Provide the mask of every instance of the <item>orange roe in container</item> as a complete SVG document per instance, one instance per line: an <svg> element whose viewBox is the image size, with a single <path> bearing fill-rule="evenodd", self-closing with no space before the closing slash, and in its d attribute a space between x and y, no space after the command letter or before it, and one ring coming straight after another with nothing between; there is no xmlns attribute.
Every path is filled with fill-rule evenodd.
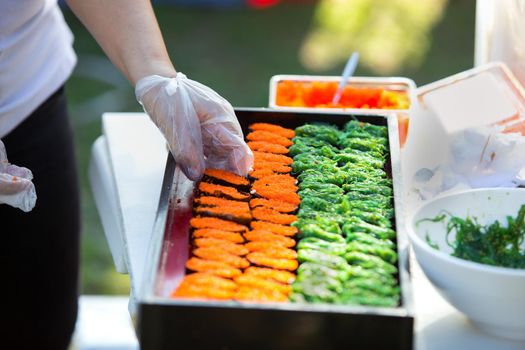
<svg viewBox="0 0 525 350"><path fill-rule="evenodd" d="M338 81L327 82L315 81L295 81L285 80L277 83L276 100L277 106L320 108L347 108L370 109L408 109L410 105L409 99L407 93L403 91L386 90L382 88L364 87L359 87L347 85L344 89L339 102L333 105L332 101L338 86Z"/></svg>

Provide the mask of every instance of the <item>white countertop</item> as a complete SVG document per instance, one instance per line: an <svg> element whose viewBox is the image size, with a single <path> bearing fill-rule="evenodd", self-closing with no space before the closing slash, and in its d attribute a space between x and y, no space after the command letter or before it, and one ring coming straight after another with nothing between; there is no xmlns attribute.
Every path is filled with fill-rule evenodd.
<svg viewBox="0 0 525 350"><path fill-rule="evenodd" d="M164 139L146 115L141 113L108 113L103 116L103 136L94 144L90 169L90 179L94 196L115 263L118 271L129 272L131 280L132 296L138 292L142 281L144 263L157 208L167 154ZM424 275L416 261L411 259L413 292L415 303L415 349L420 350L487 349L510 350L525 349L525 342L514 342L487 335L472 326L465 317L449 305L437 292Z"/></svg>

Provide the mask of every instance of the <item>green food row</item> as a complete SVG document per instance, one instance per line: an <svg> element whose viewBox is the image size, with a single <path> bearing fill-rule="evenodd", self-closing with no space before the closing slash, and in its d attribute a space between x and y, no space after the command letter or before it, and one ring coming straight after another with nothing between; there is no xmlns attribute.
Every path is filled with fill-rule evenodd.
<svg viewBox="0 0 525 350"><path fill-rule="evenodd" d="M297 248L300 265L297 271L297 278L293 285L292 301L300 302L396 306L399 302L399 290L397 279L395 233L392 227L393 210L392 203L392 184L384 169L388 153L387 127L351 121L341 130L334 126L325 124L306 124L295 129L294 144L288 149L294 160L292 167L299 182L299 193L301 200L297 220L294 224L300 231Z"/></svg>

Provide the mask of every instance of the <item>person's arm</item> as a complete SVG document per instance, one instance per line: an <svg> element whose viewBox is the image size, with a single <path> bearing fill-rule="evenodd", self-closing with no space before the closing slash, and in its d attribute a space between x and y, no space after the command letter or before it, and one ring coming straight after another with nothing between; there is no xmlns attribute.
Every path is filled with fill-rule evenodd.
<svg viewBox="0 0 525 350"><path fill-rule="evenodd" d="M151 75L158 75L168 77L175 77L175 69L169 57L150 2L146 0L67 0L67 4L90 32L116 67L124 74L134 87L141 78Z"/></svg>
<svg viewBox="0 0 525 350"><path fill-rule="evenodd" d="M243 134L231 104L211 89L176 72L167 51L158 25L149 0L67 0L70 7L91 33L110 59L122 72L134 87L137 99L166 138L176 162L190 179L197 180L202 176L205 168L221 168L246 176L253 163L253 154L243 139Z"/></svg>

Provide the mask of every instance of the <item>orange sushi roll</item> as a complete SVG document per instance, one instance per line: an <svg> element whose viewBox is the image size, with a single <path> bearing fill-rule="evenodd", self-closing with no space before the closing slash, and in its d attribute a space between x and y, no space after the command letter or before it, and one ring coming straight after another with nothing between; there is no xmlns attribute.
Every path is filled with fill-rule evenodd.
<svg viewBox="0 0 525 350"><path fill-rule="evenodd" d="M270 257L276 258L291 259L297 259L297 253L295 250L287 248L277 243L269 241L253 241L255 242L250 242L245 245L246 248L253 252L254 251L261 252Z"/></svg>
<svg viewBox="0 0 525 350"><path fill-rule="evenodd" d="M272 209L265 207L255 207L252 211L253 218L260 220L274 223L279 224L287 225L292 223L297 220L297 216L288 214L284 214Z"/></svg>
<svg viewBox="0 0 525 350"><path fill-rule="evenodd" d="M246 286L270 290L274 290L284 294L289 294L291 291L291 286L289 285L270 280L252 275L243 274L234 278L234 280L238 285L242 286Z"/></svg>
<svg viewBox="0 0 525 350"><path fill-rule="evenodd" d="M233 267L238 268L247 268L250 264L246 259L230 253L222 248L216 247L203 247L201 248L197 248L193 250L193 254L198 257L202 259L214 261L218 261L223 262Z"/></svg>
<svg viewBox="0 0 525 350"><path fill-rule="evenodd" d="M297 181L294 177L289 174L271 174L260 178L256 180L252 186L256 184L259 185L268 185L278 183L284 185L289 185L293 187L297 186Z"/></svg>
<svg viewBox="0 0 525 350"><path fill-rule="evenodd" d="M278 134L263 130L256 130L249 133L246 137L247 140L252 141L262 141L286 147L290 147L293 143L290 139L282 136Z"/></svg>
<svg viewBox="0 0 525 350"><path fill-rule="evenodd" d="M194 199L194 206L217 207L224 207L244 209L244 210L249 211L250 209L248 203L241 201L230 200L222 198L211 196L202 196Z"/></svg>
<svg viewBox="0 0 525 350"><path fill-rule="evenodd" d="M296 278L295 274L288 271L274 269L270 268L266 268L251 266L244 271L244 275L252 275L263 278L268 279L272 279L281 283L290 284L294 282Z"/></svg>
<svg viewBox="0 0 525 350"><path fill-rule="evenodd" d="M284 294L277 291L273 291L265 289L261 289L247 286L240 286L237 291L235 295L234 299L238 301L249 302L256 302L260 303L269 302L288 302L288 295Z"/></svg>
<svg viewBox="0 0 525 350"><path fill-rule="evenodd" d="M296 243L294 239L284 236L275 234L270 232L259 230L253 230L245 233L244 234L245 239L249 241L269 241L279 243L285 247L289 248L294 247Z"/></svg>
<svg viewBox="0 0 525 350"><path fill-rule="evenodd" d="M212 168L204 170L204 178L210 178L213 182L213 179L219 180L219 181L230 184L234 186L249 186L250 182L246 178L230 172L224 170L218 169L210 169Z"/></svg>
<svg viewBox="0 0 525 350"><path fill-rule="evenodd" d="M267 173L269 171L279 173L290 173L292 170L291 166L285 165L281 164L283 163L260 160L256 160L253 165L253 167L254 171L249 175L256 178L260 171L261 172Z"/></svg>
<svg viewBox="0 0 525 350"><path fill-rule="evenodd" d="M278 173L273 171L273 170L265 168L261 168L263 169L253 170L252 169L249 173L249 177L253 178L254 179L258 179L271 175L278 174Z"/></svg>
<svg viewBox="0 0 525 350"><path fill-rule="evenodd" d="M189 284L180 287L174 292L171 295L172 298L182 298L203 299L207 299L228 300L233 299L236 295L236 290L223 289L217 288L213 286L199 285L193 284Z"/></svg>
<svg viewBox="0 0 525 350"><path fill-rule="evenodd" d="M290 157L284 155L261 152L255 151L253 152L254 156L254 160L256 164L258 161L262 161L278 163L286 165L290 165L293 163L293 159Z"/></svg>
<svg viewBox="0 0 525 350"><path fill-rule="evenodd" d="M215 229L204 228L195 230L192 232L193 238L201 238L216 239L228 241L234 243L244 243L244 238L240 233L236 232L232 232Z"/></svg>
<svg viewBox="0 0 525 350"><path fill-rule="evenodd" d="M200 182L198 188L200 192L209 195L219 197L224 197L228 199L238 200L245 201L249 200L250 196L249 194L241 192L236 189L232 187L213 184L205 182Z"/></svg>
<svg viewBox="0 0 525 350"><path fill-rule="evenodd" d="M250 130L254 131L261 130L266 131L277 134L284 137L291 139L296 136L295 135L295 131L293 129L289 129L282 127L278 125L267 123L254 123L249 126Z"/></svg>
<svg viewBox="0 0 525 350"><path fill-rule="evenodd" d="M276 200L267 199L263 198L254 198L250 200L249 204L250 208L263 207L271 208L282 213L288 213L293 212L297 210L298 206L292 203Z"/></svg>
<svg viewBox="0 0 525 350"><path fill-rule="evenodd" d="M186 263L186 267L190 270L200 272L205 272L216 275L221 277L230 278L241 275L242 274L241 269L235 268L224 262L220 261L216 261L196 258L197 257L191 257Z"/></svg>
<svg viewBox="0 0 525 350"><path fill-rule="evenodd" d="M267 186L259 188L253 192L262 198L277 200L297 205L299 205L301 201L300 196L294 191L290 189L280 187L277 183L276 186Z"/></svg>
<svg viewBox="0 0 525 350"><path fill-rule="evenodd" d="M227 240L222 239L210 238L198 238L193 240L193 242L196 246L200 248L205 247L217 247L222 249L226 251L231 254L241 256L245 255L249 253L249 249L244 246L245 245L233 243Z"/></svg>
<svg viewBox="0 0 525 350"><path fill-rule="evenodd" d="M214 229L231 232L243 232L247 230L247 227L243 225L230 221L217 218L209 217L195 217L190 220L190 224L192 228L198 229L202 229L206 228L210 229Z"/></svg>
<svg viewBox="0 0 525 350"><path fill-rule="evenodd" d="M216 217L221 219L234 221L243 224L248 224L252 220L252 216L249 210L247 211L243 209L223 207L198 207L194 209L195 213L202 216Z"/></svg>
<svg viewBox="0 0 525 350"><path fill-rule="evenodd" d="M230 290L234 290L237 288L237 284L230 279L224 278L207 273L197 272L199 273L192 273L185 276L181 282L180 287L188 285L201 285L210 286L222 289Z"/></svg>
<svg viewBox="0 0 525 350"><path fill-rule="evenodd" d="M293 259L275 258L270 257L264 253L260 252L254 252L247 255L246 258L252 263L256 265L268 267L283 270L295 271L298 266L298 261Z"/></svg>
<svg viewBox="0 0 525 350"><path fill-rule="evenodd" d="M280 154L287 154L288 152L288 148L278 144L274 144L269 142L263 141L251 141L247 143L247 144L252 151L267 152L267 153Z"/></svg>
<svg viewBox="0 0 525 350"><path fill-rule="evenodd" d="M292 226L288 226L262 221L252 221L250 225L253 230L258 230L267 231L276 234L286 236L293 236L298 233L298 229Z"/></svg>

